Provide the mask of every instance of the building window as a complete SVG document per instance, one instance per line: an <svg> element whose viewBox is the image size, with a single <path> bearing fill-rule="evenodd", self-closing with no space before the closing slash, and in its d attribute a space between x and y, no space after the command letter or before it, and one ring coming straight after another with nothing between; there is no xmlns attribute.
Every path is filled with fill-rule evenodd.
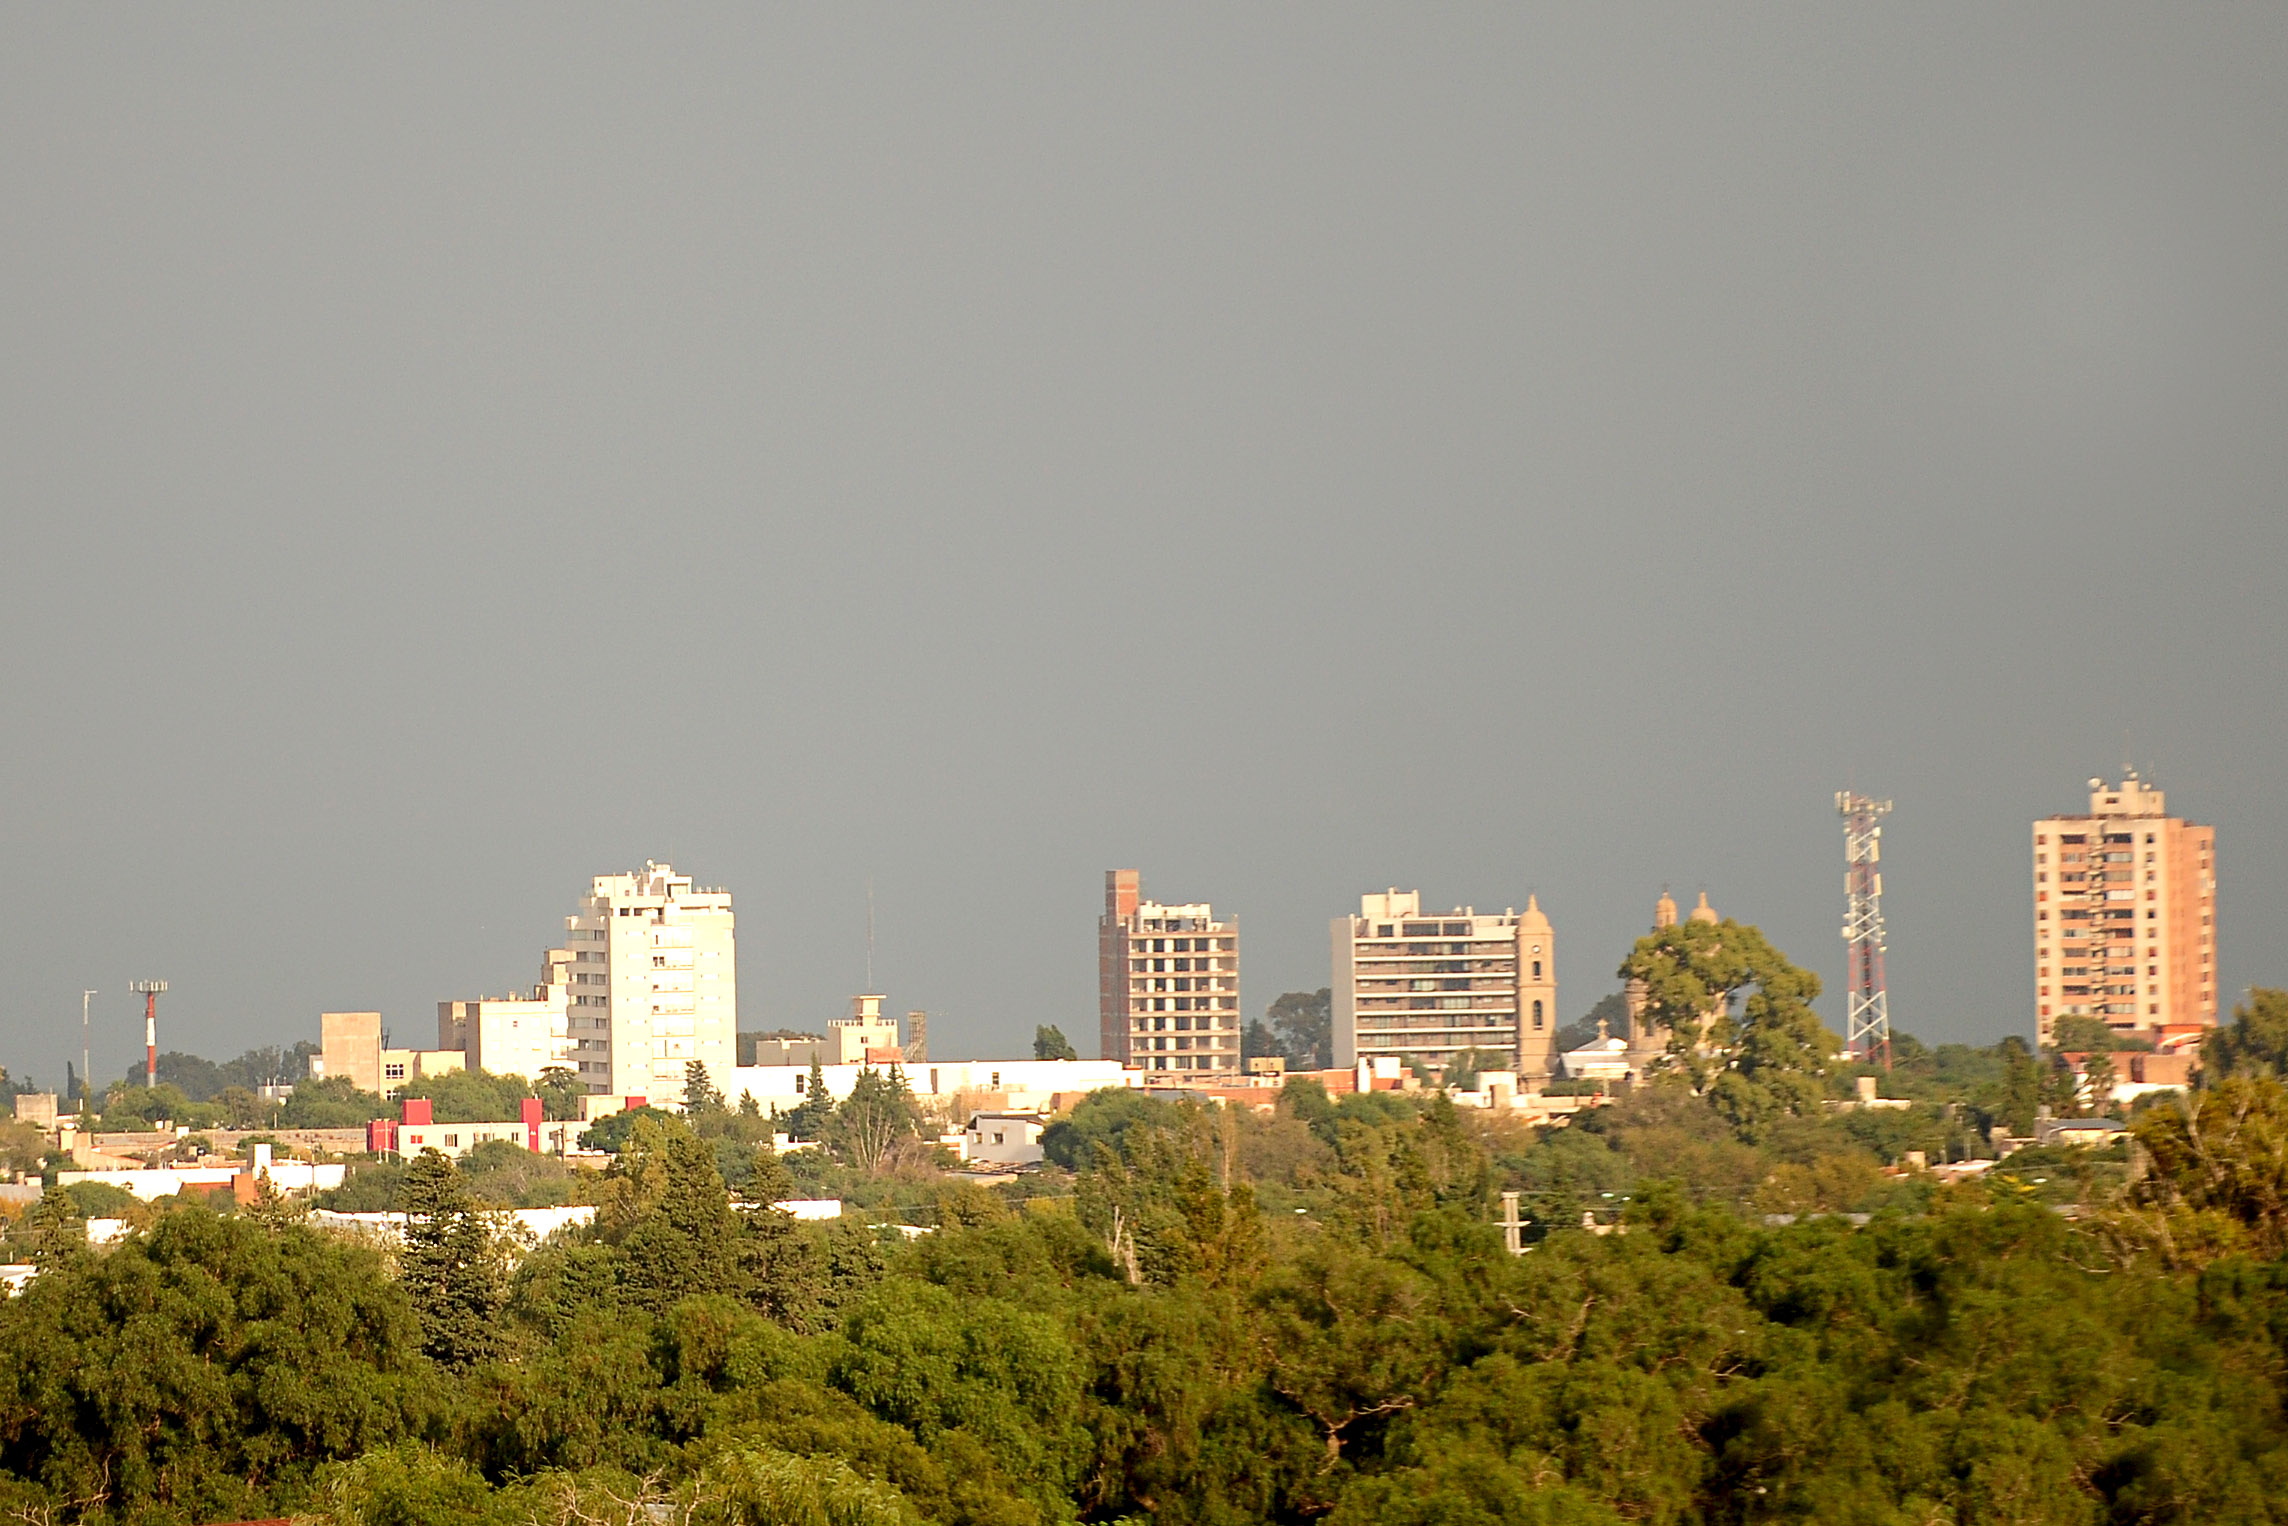
<svg viewBox="0 0 2288 1526"><path fill-rule="evenodd" d="M1537 1031L1543 1028L1544 1022L1544 1006L1542 1001L1537 999L1533 1003L1532 1011L1533 1027Z"/></svg>

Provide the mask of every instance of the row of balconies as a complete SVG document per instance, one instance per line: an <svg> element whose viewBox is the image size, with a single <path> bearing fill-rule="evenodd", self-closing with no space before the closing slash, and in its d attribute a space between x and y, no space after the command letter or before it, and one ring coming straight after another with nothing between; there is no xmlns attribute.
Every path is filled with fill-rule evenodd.
<svg viewBox="0 0 2288 1526"><path fill-rule="evenodd" d="M1452 991L1512 992L1517 988L1514 980L1465 976L1386 978L1357 982L1353 989L1361 992L1386 994L1400 992Z"/></svg>
<svg viewBox="0 0 2288 1526"><path fill-rule="evenodd" d="M1464 942L1392 944L1360 940L1354 942L1353 960L1405 958L1441 958L1459 956L1496 957L1504 950L1514 950L1515 936L1505 935Z"/></svg>
<svg viewBox="0 0 2288 1526"><path fill-rule="evenodd" d="M1427 963L1420 959L1389 959L1360 960L1354 963L1354 975L1406 973L1493 973L1514 972L1517 963L1513 956L1459 960L1442 957Z"/></svg>
<svg viewBox="0 0 2288 1526"><path fill-rule="evenodd" d="M1237 1039L1221 1039L1211 1036L1157 1035L1150 1037L1138 1036L1131 1043L1132 1052L1226 1051L1237 1051Z"/></svg>
<svg viewBox="0 0 2288 1526"><path fill-rule="evenodd" d="M1480 1035L1460 1033L1449 1035L1423 1035L1401 1043L1368 1044L1363 1035L1356 1049L1360 1055L1410 1055L1425 1056L1470 1049L1486 1053L1515 1052L1514 1036L1489 1042Z"/></svg>

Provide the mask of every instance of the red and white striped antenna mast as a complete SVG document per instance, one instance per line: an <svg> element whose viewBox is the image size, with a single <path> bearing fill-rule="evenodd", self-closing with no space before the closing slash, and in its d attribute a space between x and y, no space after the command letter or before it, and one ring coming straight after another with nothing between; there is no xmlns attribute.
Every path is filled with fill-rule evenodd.
<svg viewBox="0 0 2288 1526"><path fill-rule="evenodd" d="M157 1083L156 1070L156 996L169 988L166 980L144 980L131 982L129 987L132 992L146 995L146 1086L154 1089Z"/></svg>
<svg viewBox="0 0 2288 1526"><path fill-rule="evenodd" d="M1846 915L1841 934L1847 945L1846 1023L1846 1057L1859 1063L1879 1062L1888 1071L1891 1056L1884 960L1886 941L1881 906L1881 877L1879 869L1880 819L1892 810L1892 801L1871 799L1846 791L1835 795L1836 806L1846 825Z"/></svg>

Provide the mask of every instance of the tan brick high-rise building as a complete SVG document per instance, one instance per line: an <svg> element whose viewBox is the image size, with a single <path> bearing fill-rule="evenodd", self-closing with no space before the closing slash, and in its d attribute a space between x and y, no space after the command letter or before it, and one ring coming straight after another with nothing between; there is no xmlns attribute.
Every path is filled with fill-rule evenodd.
<svg viewBox="0 0 2288 1526"><path fill-rule="evenodd" d="M1100 1055L1153 1072L1155 1080L1207 1084L1236 1077L1241 1072L1238 926L1235 919L1216 920L1210 904L1165 905L1143 900L1137 870L1113 870L1106 873L1106 903L1100 922Z"/></svg>
<svg viewBox="0 0 2288 1526"><path fill-rule="evenodd" d="M2215 831L2165 814L2165 796L2130 773L2117 787L2092 779L2089 814L2052 817L2032 823L2038 1038L2049 1043L2056 1018L2078 1015L2097 1016L2119 1031L2161 1036L2155 1031L2213 1026L2217 1020Z"/></svg>

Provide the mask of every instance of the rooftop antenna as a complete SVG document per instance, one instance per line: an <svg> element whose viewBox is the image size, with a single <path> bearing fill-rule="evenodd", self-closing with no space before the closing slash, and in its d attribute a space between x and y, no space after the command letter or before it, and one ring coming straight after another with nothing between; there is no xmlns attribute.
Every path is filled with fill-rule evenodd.
<svg viewBox="0 0 2288 1526"><path fill-rule="evenodd" d="M865 990L871 993L874 989L874 957L875 937L874 890L870 876L866 883L867 907L866 964Z"/></svg>
<svg viewBox="0 0 2288 1526"><path fill-rule="evenodd" d="M1886 941L1882 912L1879 864L1880 819L1892 810L1892 801L1867 798L1846 790L1835 795L1836 808L1846 824L1846 917L1841 934L1847 946L1846 1023L1846 1056L1860 1063L1879 1061L1888 1072L1891 1054L1884 961Z"/></svg>
<svg viewBox="0 0 2288 1526"><path fill-rule="evenodd" d="M83 1110L89 1098L87 1077L89 1073L90 1057L89 1035L90 1031L89 1004L93 995L99 993L93 990L83 990L83 1051L80 1072L81 1099Z"/></svg>
<svg viewBox="0 0 2288 1526"><path fill-rule="evenodd" d="M130 991L146 995L146 1048L147 1052L146 1081L147 1088L155 1089L157 1083L156 1070L156 996L169 988L166 980L144 980L130 982Z"/></svg>

